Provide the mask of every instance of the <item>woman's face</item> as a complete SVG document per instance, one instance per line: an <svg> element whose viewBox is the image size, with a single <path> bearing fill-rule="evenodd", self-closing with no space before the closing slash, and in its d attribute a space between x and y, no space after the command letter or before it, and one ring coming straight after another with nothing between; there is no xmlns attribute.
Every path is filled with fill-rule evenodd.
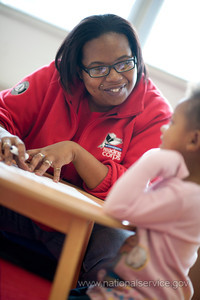
<svg viewBox="0 0 200 300"><path fill-rule="evenodd" d="M134 87L137 79L137 69L136 67L133 69L122 73L118 73L112 68L107 76L98 78L91 78L88 73L82 70L81 75L86 88L89 94L90 94L89 103L91 111L96 111L100 112L107 111L114 107L123 103L127 98L130 94ZM128 39L125 35L111 32L101 35L101 36L86 43L83 48L83 56L82 63L84 67L89 68L100 66L108 65L112 65L119 62L132 58L133 54L129 45Z"/></svg>

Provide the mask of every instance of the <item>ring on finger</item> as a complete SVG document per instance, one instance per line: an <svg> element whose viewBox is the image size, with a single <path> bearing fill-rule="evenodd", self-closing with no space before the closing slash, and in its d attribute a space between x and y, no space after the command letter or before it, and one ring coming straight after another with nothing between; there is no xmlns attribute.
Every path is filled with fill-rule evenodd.
<svg viewBox="0 0 200 300"><path fill-rule="evenodd" d="M44 155L46 154L40 153L37 154L40 155L42 159L46 156Z"/></svg>
<svg viewBox="0 0 200 300"><path fill-rule="evenodd" d="M3 141L3 149L5 146L9 146L10 148L11 144L9 141L5 141L4 143Z"/></svg>
<svg viewBox="0 0 200 300"><path fill-rule="evenodd" d="M51 161L47 159L46 159L42 162L48 164L50 167L52 165L52 161Z"/></svg>
<svg viewBox="0 0 200 300"><path fill-rule="evenodd" d="M59 167L54 168L55 171L60 171L62 169Z"/></svg>

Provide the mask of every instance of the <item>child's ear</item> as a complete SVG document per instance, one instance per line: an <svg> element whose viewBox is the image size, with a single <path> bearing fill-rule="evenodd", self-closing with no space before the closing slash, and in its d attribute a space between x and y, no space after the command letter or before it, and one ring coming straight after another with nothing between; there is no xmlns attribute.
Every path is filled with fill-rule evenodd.
<svg viewBox="0 0 200 300"><path fill-rule="evenodd" d="M186 150L191 151L196 151L200 149L200 130L194 130L189 133L188 141L186 146Z"/></svg>

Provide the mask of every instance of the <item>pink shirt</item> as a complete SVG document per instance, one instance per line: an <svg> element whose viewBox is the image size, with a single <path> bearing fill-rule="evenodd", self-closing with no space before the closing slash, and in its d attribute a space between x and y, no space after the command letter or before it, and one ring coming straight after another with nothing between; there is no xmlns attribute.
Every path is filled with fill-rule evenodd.
<svg viewBox="0 0 200 300"><path fill-rule="evenodd" d="M121 248L115 259L110 266L105 267L107 274L102 276L103 271L99 272L99 278L107 280L110 274L114 273L119 279L125 283L119 286L121 287L108 289L104 287L98 288L91 288L88 293L92 299L156 299L160 300L177 299L191 299L193 291L188 275L189 270L194 263L197 257L197 253L200 243L200 220L199 216L200 206L200 186L194 183L181 180L189 175L182 156L177 151L155 149L149 151L134 164L129 169L117 182L111 190L104 205L104 209L106 213L121 220L127 220L131 223L137 226L136 234L127 240ZM147 187L149 181L158 178L156 182Z"/></svg>

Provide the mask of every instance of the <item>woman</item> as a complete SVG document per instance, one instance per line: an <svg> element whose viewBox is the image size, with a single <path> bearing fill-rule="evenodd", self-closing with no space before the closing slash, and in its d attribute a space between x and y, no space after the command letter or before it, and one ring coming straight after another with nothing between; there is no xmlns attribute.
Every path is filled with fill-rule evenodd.
<svg viewBox="0 0 200 300"><path fill-rule="evenodd" d="M0 148L1 160L8 164L12 161L13 155L10 151L10 146L14 145L18 148L19 156L14 156L19 167L42 175L47 171L54 174L54 181L58 181L60 177L78 186L82 187L88 192L102 199L106 197L110 188L123 173L148 149L157 147L160 143L160 126L166 123L171 115L171 109L152 82L147 76L139 42L135 31L129 22L118 16L109 14L88 17L78 24L67 36L57 53L55 61L23 79L15 88L1 92L0 111L0 123L2 127L0 133ZM94 274L103 260L113 256L129 233L119 230L114 230L95 225L84 261L82 279L92 280ZM63 235L56 232L49 232L46 228L42 229L32 221L1 207L0 212L2 216L0 222L0 228L7 232L11 232L24 237L42 241L49 250L55 257L59 256L63 240ZM30 156L30 164L25 163L25 152L27 148ZM12 220L18 223L23 230L16 229Z"/></svg>

